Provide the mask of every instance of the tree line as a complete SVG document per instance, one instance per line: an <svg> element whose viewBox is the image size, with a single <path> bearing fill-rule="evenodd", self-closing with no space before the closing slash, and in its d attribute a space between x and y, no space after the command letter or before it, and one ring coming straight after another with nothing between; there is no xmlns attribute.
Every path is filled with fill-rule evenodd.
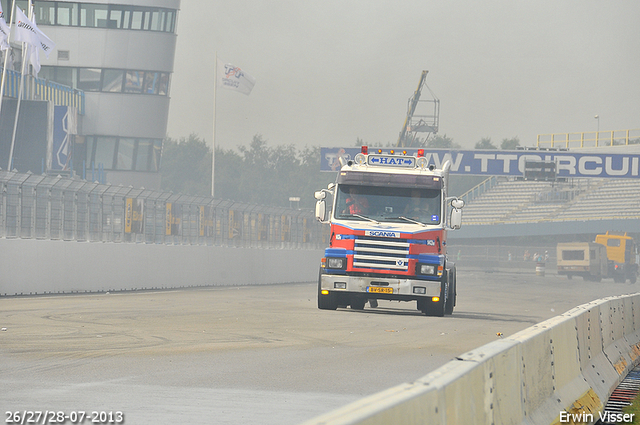
<svg viewBox="0 0 640 425"><path fill-rule="evenodd" d="M270 146L261 135L255 135L248 146L241 145L236 149L215 148L215 197L234 201L273 206L287 207L291 205L289 197L301 198L295 207L312 208L316 201L312 194L335 180L335 173L320 172L320 146L299 148L294 145L284 145ZM177 140L167 138L164 142L161 167L162 189L176 193L204 196L211 196L211 181L212 149L195 133ZM451 175L451 195L460 195L484 180L484 177ZM460 149L459 145L445 135L437 135L423 143L426 148ZM475 145L475 149L498 149L489 138L483 138ZM520 141L516 138L504 139L501 144L500 149L516 149ZM359 146L364 144L359 137L354 145Z"/></svg>
<svg viewBox="0 0 640 425"><path fill-rule="evenodd" d="M315 202L312 194L335 180L335 173L320 172L320 147L310 147L298 148L293 145L269 146L261 135L255 135L248 146L239 146L237 150L215 147L215 197L254 204L286 207L290 206L289 197L300 197L299 208L312 208ZM205 141L194 134L179 140L168 138L164 141L161 169L162 181L162 189L192 195L211 196L211 179L212 151Z"/></svg>

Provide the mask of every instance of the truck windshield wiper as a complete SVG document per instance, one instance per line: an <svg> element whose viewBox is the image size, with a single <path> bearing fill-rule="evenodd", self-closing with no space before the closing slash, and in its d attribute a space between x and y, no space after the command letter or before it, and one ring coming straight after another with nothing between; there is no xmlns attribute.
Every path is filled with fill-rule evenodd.
<svg viewBox="0 0 640 425"><path fill-rule="evenodd" d="M417 224L424 226L422 227L426 227L428 226L424 223L402 216L398 216L400 217L395 217L401 219Z"/></svg>
<svg viewBox="0 0 640 425"><path fill-rule="evenodd" d="M377 224L380 224L380 222L368 217L358 214L349 214L346 216L354 216L363 219L373 222Z"/></svg>

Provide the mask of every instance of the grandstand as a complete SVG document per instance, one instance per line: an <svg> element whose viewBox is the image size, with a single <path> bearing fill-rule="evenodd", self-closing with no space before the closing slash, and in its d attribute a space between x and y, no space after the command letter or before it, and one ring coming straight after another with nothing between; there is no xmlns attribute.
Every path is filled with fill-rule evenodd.
<svg viewBox="0 0 640 425"><path fill-rule="evenodd" d="M459 231L449 233L449 249L457 253L457 263L467 267L476 266L485 270L496 270L502 268L519 268L533 271L535 264L531 259L534 253L547 253L550 257L547 262L549 272L555 273L556 243L571 241L593 241L596 234L612 231L626 232L636 240L640 241L640 179L592 178L575 178L552 182L538 181L527 181L521 178L493 176L462 196L465 201L463 212L463 226ZM528 253L530 261L522 260Z"/></svg>
<svg viewBox="0 0 640 425"><path fill-rule="evenodd" d="M473 190L463 196L466 202L463 217L463 225L485 225L525 223L536 223L574 221L632 219L640 219L640 179L619 179L575 178L557 182L527 181L521 179L492 177L483 183L484 189L482 193L471 196Z"/></svg>

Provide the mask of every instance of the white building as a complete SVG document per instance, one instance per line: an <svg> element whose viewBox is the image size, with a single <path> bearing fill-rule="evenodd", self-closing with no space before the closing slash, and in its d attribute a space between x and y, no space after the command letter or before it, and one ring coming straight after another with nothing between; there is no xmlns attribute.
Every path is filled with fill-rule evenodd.
<svg viewBox="0 0 640 425"><path fill-rule="evenodd" d="M78 134L75 138L73 161L76 172L84 166L87 170L103 167L108 183L160 188L159 168L163 141L166 131L169 109L171 76L173 69L177 34L176 30L180 0L100 0L76 1L34 1L34 15L39 28L55 42L56 47L47 60L41 53L42 69L37 77L57 82L85 92L85 113L79 120ZM1 0L5 11L11 8L10 0ZM27 7L27 0L16 2L23 9Z"/></svg>

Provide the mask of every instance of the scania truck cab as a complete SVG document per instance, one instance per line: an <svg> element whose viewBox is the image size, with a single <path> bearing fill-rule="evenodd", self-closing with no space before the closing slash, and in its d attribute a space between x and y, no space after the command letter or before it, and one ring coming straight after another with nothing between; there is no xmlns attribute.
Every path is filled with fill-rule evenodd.
<svg viewBox="0 0 640 425"><path fill-rule="evenodd" d="M416 156L408 156L405 150L399 154L393 151L371 153L365 145L352 161L344 161L336 180L328 188L316 192L316 217L321 221L330 224L330 242L321 263L318 286L318 308L330 310L348 306L359 311L368 303L374 308L379 300L416 301L418 310L429 316L441 316L452 314L456 301L456 268L447 255L447 229L458 229L461 225L461 210L464 205L462 200L447 196L450 162L446 161L440 170L428 162L423 149L418 149ZM332 199L332 208L328 208L328 194Z"/></svg>

